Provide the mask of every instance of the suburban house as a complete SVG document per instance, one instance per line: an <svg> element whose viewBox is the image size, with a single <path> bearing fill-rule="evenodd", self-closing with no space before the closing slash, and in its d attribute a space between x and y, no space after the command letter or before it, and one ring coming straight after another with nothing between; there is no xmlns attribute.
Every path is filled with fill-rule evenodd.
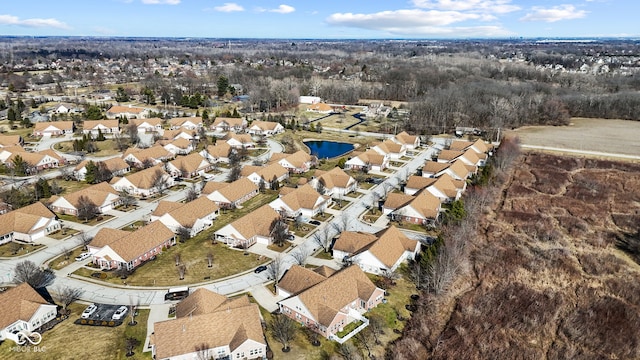
<svg viewBox="0 0 640 360"><path fill-rule="evenodd" d="M493 150L493 145L487 143L481 139L479 139L474 142L461 140L457 140L453 141L449 147L450 150L465 151L469 149L473 150L479 154L490 154Z"/></svg>
<svg viewBox="0 0 640 360"><path fill-rule="evenodd" d="M438 220L439 215L442 210L440 199L427 190L423 190L413 197L407 202L395 208L391 213L391 219L398 221L402 221L422 225L435 224ZM399 194L405 196L409 195Z"/></svg>
<svg viewBox="0 0 640 360"><path fill-rule="evenodd" d="M53 211L57 213L66 214L77 216L79 211L83 207L82 199L85 199L96 205L98 212L103 213L112 210L121 203L120 194L105 181L77 191L59 196L52 196L50 200L52 201L49 207Z"/></svg>
<svg viewBox="0 0 640 360"><path fill-rule="evenodd" d="M414 150L421 145L420 137L418 136L410 135L404 131L392 137L392 141L402 145L408 150Z"/></svg>
<svg viewBox="0 0 640 360"><path fill-rule="evenodd" d="M90 134L96 137L99 133L106 134L120 134L119 120L115 119L113 120L85 120L83 123L83 134Z"/></svg>
<svg viewBox="0 0 640 360"><path fill-rule="evenodd" d="M58 114L63 114L80 112L80 111L76 105L67 103L60 103L53 108L52 112Z"/></svg>
<svg viewBox="0 0 640 360"><path fill-rule="evenodd" d="M195 138L193 133L191 132L193 131L182 129L184 128L178 128L180 129L168 130L164 130L162 135L162 139L167 140L175 140L181 138L187 139L188 140L192 140Z"/></svg>
<svg viewBox="0 0 640 360"><path fill-rule="evenodd" d="M144 168L146 164L151 165L156 165L175 157L175 155L160 145L155 145L146 149L136 148L129 148L122 154L122 159L133 166L140 168Z"/></svg>
<svg viewBox="0 0 640 360"><path fill-rule="evenodd" d="M460 160L466 164L466 165L478 167L484 166L487 160L488 156L486 153L477 153L474 149L469 148L460 156Z"/></svg>
<svg viewBox="0 0 640 360"><path fill-rule="evenodd" d="M312 112L324 114L329 114L333 112L333 107L325 103L314 103L316 104L312 104L307 107L307 111Z"/></svg>
<svg viewBox="0 0 640 360"><path fill-rule="evenodd" d="M385 141L374 146L371 148L380 155L387 155L391 159L399 159L404 156L405 156L406 152L406 147L391 140L385 140Z"/></svg>
<svg viewBox="0 0 640 360"><path fill-rule="evenodd" d="M232 300L203 288L198 288L186 298L176 305L176 318L154 323L154 331L150 339L153 358L158 360L181 359L261 359L266 358L266 344L258 305L251 303L246 295Z"/></svg>
<svg viewBox="0 0 640 360"><path fill-rule="evenodd" d="M241 170L241 176L246 177L260 187L260 182L264 182L267 189L271 189L271 185L274 180L280 183L287 179L289 177L289 173L287 169L283 167L278 163L274 163L264 166L254 166L250 165L244 166Z"/></svg>
<svg viewBox="0 0 640 360"><path fill-rule="evenodd" d="M362 314L376 307L384 298L385 291L377 287L358 266L350 266L335 273L324 280L298 293L278 302L280 312L294 320L329 339L343 342L368 325L368 321ZM341 339L335 335L349 324L359 320L364 324Z"/></svg>
<svg viewBox="0 0 640 360"><path fill-rule="evenodd" d="M11 340L17 344L25 339L18 333L29 334L32 332L37 332L42 326L55 319L57 312L57 305L48 303L44 298L27 283L23 283L0 292L0 341Z"/></svg>
<svg viewBox="0 0 640 360"><path fill-rule="evenodd" d="M51 168L55 168L60 165L62 158L50 149L49 149L38 152L15 152L11 153L5 162L9 167L13 167L15 163L15 159L19 156L27 166L26 167L27 173L31 173Z"/></svg>
<svg viewBox="0 0 640 360"><path fill-rule="evenodd" d="M134 124L137 128L139 133L157 133L162 131L163 127L163 120L160 118L150 118L146 119L132 119L128 122Z"/></svg>
<svg viewBox="0 0 640 360"><path fill-rule="evenodd" d="M406 183L404 187L404 193L408 195L413 195L419 191L426 188L436 182L437 180L434 178L413 175L408 177Z"/></svg>
<svg viewBox="0 0 640 360"><path fill-rule="evenodd" d="M267 204L223 227L219 230L215 232L216 239L234 247L248 247L256 243L268 245L272 243L271 225L276 220L280 218L280 214L268 205Z"/></svg>
<svg viewBox="0 0 640 360"><path fill-rule="evenodd" d="M14 146L17 145L22 146L24 143L24 139L19 135L4 135L0 134L0 147Z"/></svg>
<svg viewBox="0 0 640 360"><path fill-rule="evenodd" d="M199 153L206 159L212 163L221 162L225 163L229 163L229 156L232 150L231 146L225 142L220 141L213 145L209 145Z"/></svg>
<svg viewBox="0 0 640 360"><path fill-rule="evenodd" d="M210 181L203 187L202 192L206 197L217 205L222 208L229 209L238 208L243 203L259 194L259 187L247 178L241 178L231 183L226 183Z"/></svg>
<svg viewBox="0 0 640 360"><path fill-rule="evenodd" d="M248 133L255 135L259 135L270 136L278 134L284 132L284 127L280 123L276 122L262 121L257 120L253 121L247 130Z"/></svg>
<svg viewBox="0 0 640 360"><path fill-rule="evenodd" d="M389 156L385 155L378 154L375 150L370 149L365 152L361 153L355 152L352 153L353 157L349 159L345 163L345 169L360 170L366 171L370 170L377 171L382 171L388 166Z"/></svg>
<svg viewBox="0 0 640 360"><path fill-rule="evenodd" d="M214 219L219 215L219 207L213 202L205 197L201 197L192 201L185 203L179 203L167 201L160 201L155 209L151 214L150 221L160 221L176 234L180 228L185 228L190 230L190 236L194 236L212 225Z"/></svg>
<svg viewBox="0 0 640 360"><path fill-rule="evenodd" d="M103 167L110 171L112 176L121 176L131 171L130 165L125 161L121 158L117 157L101 161L95 162L95 165L99 167ZM75 167L73 172L75 179L80 181L84 181L87 173L87 166L91 160L84 160Z"/></svg>
<svg viewBox="0 0 640 360"><path fill-rule="evenodd" d="M61 224L57 219L55 214L49 210L46 206L39 202L35 203L0 215L0 244L2 244L17 240L25 242L33 242L51 233L61 229Z"/></svg>
<svg viewBox="0 0 640 360"><path fill-rule="evenodd" d="M437 161L441 163L451 163L461 157L464 153L463 151L453 150L443 150L438 154Z"/></svg>
<svg viewBox="0 0 640 360"><path fill-rule="evenodd" d="M211 126L211 129L218 132L227 132L229 131L237 133L243 131L247 126L247 120L243 118L218 117L217 117L213 122Z"/></svg>
<svg viewBox="0 0 640 360"><path fill-rule="evenodd" d="M168 188L174 185L174 181L173 177L167 174L162 165L156 165L156 166L145 169L123 177L114 177L110 183L113 188L118 191L127 191L129 194L137 196L146 197L151 196L159 192L159 183L162 183L164 188Z"/></svg>
<svg viewBox="0 0 640 360"><path fill-rule="evenodd" d="M202 117L176 117L178 118L173 118L168 121L171 130L180 129L195 130L198 128L203 126L203 121Z"/></svg>
<svg viewBox="0 0 640 360"><path fill-rule="evenodd" d="M461 157L453 162L448 164L450 165L434 175L438 177L444 174L448 174L453 178L459 180L465 180L470 177L474 175L477 171L477 166L465 164Z"/></svg>
<svg viewBox="0 0 640 360"><path fill-rule="evenodd" d="M104 270L118 269L123 267L130 271L159 254L165 249L171 246L175 245L175 234L161 222L153 222L132 232L114 229L102 228L97 232L94 238L87 247L91 255L93 264Z"/></svg>
<svg viewBox="0 0 640 360"><path fill-rule="evenodd" d="M72 134L75 130L75 125L73 121L57 121L55 122L42 122L36 123L34 127L33 134L35 137L48 136L58 136L68 134Z"/></svg>
<svg viewBox="0 0 640 360"><path fill-rule="evenodd" d="M445 203L457 200L459 199L462 193L466 188L466 181L453 179L449 174L443 174L431 185L426 188L426 190L438 198L441 202Z"/></svg>
<svg viewBox="0 0 640 360"><path fill-rule="evenodd" d="M292 154L282 153L273 153L270 159L271 162L275 162L279 163L282 167L286 168L290 173L300 174L305 172L309 170L316 165L317 161L316 157L305 152L301 150Z"/></svg>
<svg viewBox="0 0 640 360"><path fill-rule="evenodd" d="M148 114L148 110L142 108L130 106L124 106L114 105L109 108L106 113L106 117L110 119L123 118L131 119L138 118L144 118Z"/></svg>
<svg viewBox="0 0 640 360"><path fill-rule="evenodd" d="M252 138L250 134L241 134L229 133L226 137L226 143L235 149L248 148L254 147L255 145Z"/></svg>
<svg viewBox="0 0 640 360"><path fill-rule="evenodd" d="M391 226L374 234L359 232L345 231L340 234L333 247L333 258L338 261L356 264L364 271L370 273L379 275L388 272L392 272L396 270L400 264L404 262L408 259L414 259L420 250L420 241L410 239L394 226Z"/></svg>
<svg viewBox="0 0 640 360"><path fill-rule="evenodd" d="M307 184L295 189L289 188L282 188L280 197L269 203L270 207L289 218L294 219L300 217L310 219L319 214L324 212L331 204L331 198L328 196L321 195L309 184Z"/></svg>
<svg viewBox="0 0 640 360"><path fill-rule="evenodd" d="M15 153L26 153L27 151L20 145L6 145L8 146L4 146L0 147L0 161L3 163L7 163L7 160Z"/></svg>
<svg viewBox="0 0 640 360"><path fill-rule="evenodd" d="M423 177L433 178L438 176L442 174L444 170L448 168L452 164L448 162L427 161L423 167L421 171Z"/></svg>
<svg viewBox="0 0 640 360"><path fill-rule="evenodd" d="M194 153L186 156L180 156L166 164L167 171L174 177L179 177L190 178L199 176L212 169L211 163L198 153Z"/></svg>
<svg viewBox="0 0 640 360"><path fill-rule="evenodd" d="M328 171L316 170L314 174L315 178L311 181L311 185L318 189L318 184L319 182L324 190L323 195L328 195L335 199L357 190L358 184L356 180L339 167L335 167Z"/></svg>
<svg viewBox="0 0 640 360"><path fill-rule="evenodd" d="M383 215L389 215L398 209L404 206L414 199L413 195L409 195L401 193L389 193L386 198L382 206Z"/></svg>
<svg viewBox="0 0 640 360"><path fill-rule="evenodd" d="M292 265L284 274L276 286L276 291L277 295L286 298L299 293L325 280L337 271L324 265L316 268L312 269L297 265Z"/></svg>
<svg viewBox="0 0 640 360"><path fill-rule="evenodd" d="M181 137L174 140L158 140L157 144L162 146L168 151L175 155L186 155L194 150L194 146L192 141Z"/></svg>

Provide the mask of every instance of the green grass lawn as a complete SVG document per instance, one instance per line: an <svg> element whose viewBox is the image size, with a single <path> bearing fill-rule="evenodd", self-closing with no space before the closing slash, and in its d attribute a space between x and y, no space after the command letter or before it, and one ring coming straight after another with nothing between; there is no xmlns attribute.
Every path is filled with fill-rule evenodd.
<svg viewBox="0 0 640 360"><path fill-rule="evenodd" d="M115 141L111 139L106 139L108 140L94 142L97 145L98 151L89 154L92 156L100 157L101 156L107 156L119 154L120 152L116 147ZM67 141L58 143L54 146L55 150L65 153L73 152L73 141Z"/></svg>
<svg viewBox="0 0 640 360"><path fill-rule="evenodd" d="M15 242L9 242L0 246L0 257L13 257L18 256L25 255L44 247L44 245L38 244L27 244Z"/></svg>
<svg viewBox="0 0 640 360"><path fill-rule="evenodd" d="M333 258L330 252L324 252L324 250L321 250L319 253L314 256L315 257L319 259L326 260L332 260Z"/></svg>
<svg viewBox="0 0 640 360"><path fill-rule="evenodd" d="M75 262L75 257L84 251L83 247L79 246L71 251L68 257L64 254L59 256L52 260L49 264L50 267L55 270L59 270L70 264ZM88 263L88 258L87 261Z"/></svg>
<svg viewBox="0 0 640 360"><path fill-rule="evenodd" d="M56 213L56 214L61 220L70 221L90 226L95 226L104 222L114 217L114 216L110 215L102 214L86 222L85 221L80 219L75 216L66 214L60 214Z"/></svg>
<svg viewBox="0 0 640 360"><path fill-rule="evenodd" d="M130 231L134 231L141 227L143 227L146 223L145 221L139 220L132 223L121 228L121 230Z"/></svg>
<svg viewBox="0 0 640 360"><path fill-rule="evenodd" d="M389 225L393 225L399 228L419 232L426 233L427 231L424 226L416 224L404 222L390 221Z"/></svg>
<svg viewBox="0 0 640 360"><path fill-rule="evenodd" d="M56 183L63 189L64 189L63 194L68 194L88 187L92 185L83 181L68 180L56 179L55 178Z"/></svg>

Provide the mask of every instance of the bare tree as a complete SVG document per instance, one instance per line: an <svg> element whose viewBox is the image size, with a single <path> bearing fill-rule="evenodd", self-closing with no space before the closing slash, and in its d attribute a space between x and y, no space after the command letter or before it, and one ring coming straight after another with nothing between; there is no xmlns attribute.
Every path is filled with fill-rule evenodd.
<svg viewBox="0 0 640 360"><path fill-rule="evenodd" d="M329 235L329 227L325 226L314 233L313 238L313 239L318 245L322 247L325 253L329 252L331 247L332 239Z"/></svg>
<svg viewBox="0 0 640 360"><path fill-rule="evenodd" d="M62 305L64 313L68 315L67 308L68 306L79 298L83 294L84 290L78 288L74 288L67 286L62 287L58 287L55 292L57 300Z"/></svg>
<svg viewBox="0 0 640 360"><path fill-rule="evenodd" d="M271 263L267 266L267 273L269 277L269 278L274 280L276 287L284 270L284 265L285 265L281 254L279 254L279 255L275 257Z"/></svg>
<svg viewBox="0 0 640 360"><path fill-rule="evenodd" d="M151 179L151 183L153 188L155 188L157 192L161 195L163 195L167 188L168 188L169 182L168 176L163 170L159 169L157 169L154 173Z"/></svg>
<svg viewBox="0 0 640 360"><path fill-rule="evenodd" d="M86 196L83 195L78 198L77 213L78 218L86 222L96 217L99 213L99 209L97 205Z"/></svg>
<svg viewBox="0 0 640 360"><path fill-rule="evenodd" d="M214 255L210 250L207 254L207 263L209 268L213 267Z"/></svg>
<svg viewBox="0 0 640 360"><path fill-rule="evenodd" d="M175 266L179 266L181 262L181 254L178 252L174 254Z"/></svg>
<svg viewBox="0 0 640 360"><path fill-rule="evenodd" d="M137 324L137 322L135 319L136 314L138 306L139 306L140 298L138 297L134 300L133 296L129 296L129 304L128 309L129 307L129 313L130 321L127 325L133 326Z"/></svg>
<svg viewBox="0 0 640 360"><path fill-rule="evenodd" d="M274 316L268 326L274 338L278 340L283 346L282 351L287 353L290 349L289 344L293 339L295 335L295 324L293 320L283 314L279 314Z"/></svg>
<svg viewBox="0 0 640 360"><path fill-rule="evenodd" d="M340 233L348 230L348 227L351 221L351 219L344 214L342 214L339 218L334 220L331 224L334 229L335 229L337 233Z"/></svg>
<svg viewBox="0 0 640 360"><path fill-rule="evenodd" d="M130 357L134 355L134 350L140 343L141 342L137 339L132 337L128 337L125 341L126 355L128 357Z"/></svg>
<svg viewBox="0 0 640 360"><path fill-rule="evenodd" d="M32 288L36 289L46 287L52 284L55 279L55 273L49 268L40 268L33 262L28 259L17 264L14 269L14 275L13 282L18 284L23 283L28 283Z"/></svg>
<svg viewBox="0 0 640 360"><path fill-rule="evenodd" d="M346 360L361 360L362 358L361 354L360 353L356 347L349 342L346 342L342 344L337 345L336 352Z"/></svg>
<svg viewBox="0 0 640 360"><path fill-rule="evenodd" d="M85 251L88 249L88 245L90 244L93 239L93 237L88 234L88 233L84 231L80 231L76 236Z"/></svg>
<svg viewBox="0 0 640 360"><path fill-rule="evenodd" d="M70 248L66 248L65 250L64 248L64 258L65 260L69 260L73 252L72 251Z"/></svg>
<svg viewBox="0 0 640 360"><path fill-rule="evenodd" d="M185 202L189 202L194 200L198 198L199 194L197 190L196 189L196 185L194 184L192 184L189 188L186 194L185 198Z"/></svg>
<svg viewBox="0 0 640 360"><path fill-rule="evenodd" d="M119 192L120 200L123 205L128 208L136 205L137 203L137 199L132 195L130 193L127 189L124 189Z"/></svg>
<svg viewBox="0 0 640 360"><path fill-rule="evenodd" d="M130 144L132 145L136 145L139 141L138 130L136 124L132 122L130 122L125 128L125 132L129 139Z"/></svg>
<svg viewBox="0 0 640 360"><path fill-rule="evenodd" d="M178 270L179 278L180 280L184 280L187 270L187 268L185 264L181 264L178 266Z"/></svg>
<svg viewBox="0 0 640 360"><path fill-rule="evenodd" d="M310 255L308 249L303 246L299 247L298 246L295 250L290 252L291 257L295 260L298 265L303 266L306 264L308 256Z"/></svg>

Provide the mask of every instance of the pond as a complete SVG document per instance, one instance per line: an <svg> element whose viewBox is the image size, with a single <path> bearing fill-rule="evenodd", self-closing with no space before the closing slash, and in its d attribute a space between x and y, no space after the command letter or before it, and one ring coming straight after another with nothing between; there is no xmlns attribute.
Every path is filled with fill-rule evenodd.
<svg viewBox="0 0 640 360"><path fill-rule="evenodd" d="M354 145L350 143L327 141L305 141L304 144L308 146L310 149L311 154L317 156L319 159L330 158L341 156L354 149Z"/></svg>

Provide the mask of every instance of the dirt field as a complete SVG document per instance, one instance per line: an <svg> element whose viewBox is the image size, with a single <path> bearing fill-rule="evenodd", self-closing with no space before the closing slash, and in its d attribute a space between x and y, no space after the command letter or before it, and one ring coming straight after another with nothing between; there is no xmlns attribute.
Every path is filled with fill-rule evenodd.
<svg viewBox="0 0 640 360"><path fill-rule="evenodd" d="M613 120L603 119L573 118L570 126L533 126L523 127L506 133L519 136L522 144L570 149L634 155L640 155L640 121Z"/></svg>
<svg viewBox="0 0 640 360"><path fill-rule="evenodd" d="M496 191L495 202L484 209L476 238L467 242L470 249L469 263L450 291L444 295L427 299L413 316L400 341L392 348L396 359L640 359L640 339L636 335L640 326L640 235L637 227L640 222L640 164L568 157L529 152L516 165L504 189Z"/></svg>

